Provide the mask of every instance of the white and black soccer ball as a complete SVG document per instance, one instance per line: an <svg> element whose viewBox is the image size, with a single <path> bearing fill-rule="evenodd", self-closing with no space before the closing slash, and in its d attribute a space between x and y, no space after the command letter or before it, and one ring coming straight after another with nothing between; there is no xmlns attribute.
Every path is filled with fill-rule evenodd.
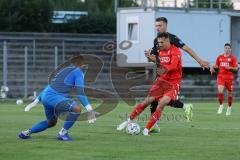
<svg viewBox="0 0 240 160"><path fill-rule="evenodd" d="M17 99L16 102L17 105L19 105L23 104L23 100L21 99Z"/></svg>
<svg viewBox="0 0 240 160"><path fill-rule="evenodd" d="M140 126L136 123L129 123L126 128L126 133L130 134L131 135L136 135L140 133Z"/></svg>

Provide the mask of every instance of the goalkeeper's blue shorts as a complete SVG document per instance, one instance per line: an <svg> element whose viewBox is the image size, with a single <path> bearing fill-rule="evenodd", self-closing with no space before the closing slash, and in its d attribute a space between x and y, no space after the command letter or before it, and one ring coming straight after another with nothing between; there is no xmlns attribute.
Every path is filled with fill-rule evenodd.
<svg viewBox="0 0 240 160"><path fill-rule="evenodd" d="M77 102L76 102L71 99L58 94L52 93L47 93L43 96L42 97L42 103L44 107L46 118L49 120L57 120L58 117L61 113L72 112L73 107L77 106Z"/></svg>

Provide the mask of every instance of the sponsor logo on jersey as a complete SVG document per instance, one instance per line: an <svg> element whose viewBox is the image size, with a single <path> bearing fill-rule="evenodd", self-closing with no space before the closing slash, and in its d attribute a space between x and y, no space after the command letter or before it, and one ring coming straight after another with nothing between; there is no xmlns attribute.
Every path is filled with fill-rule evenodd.
<svg viewBox="0 0 240 160"><path fill-rule="evenodd" d="M227 62L221 62L220 65L222 67L229 67L229 63Z"/></svg>
<svg viewBox="0 0 240 160"><path fill-rule="evenodd" d="M169 63L170 61L170 57L160 57L160 62L163 63Z"/></svg>

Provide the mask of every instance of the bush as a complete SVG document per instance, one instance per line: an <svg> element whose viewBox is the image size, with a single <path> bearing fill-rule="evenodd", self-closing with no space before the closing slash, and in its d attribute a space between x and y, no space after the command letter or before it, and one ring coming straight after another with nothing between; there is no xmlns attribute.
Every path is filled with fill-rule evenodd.
<svg viewBox="0 0 240 160"><path fill-rule="evenodd" d="M83 17L77 21L65 24L53 24L53 32L64 32L83 33L116 33L116 19L115 15L107 14L90 14L87 16Z"/></svg>
<svg viewBox="0 0 240 160"><path fill-rule="evenodd" d="M23 32L60 32L83 33L116 33L116 16L113 12L113 8L111 8L112 5L109 0L109 4L105 3L100 5L96 5L94 1L88 1L88 8L95 7L96 11L95 12L91 11L88 16L83 17L77 21L72 22L64 24L52 24L51 22L52 14L53 16L54 4L58 2L57 0L55 3L51 0L1 0L0 3L0 31L16 32L14 31ZM70 5L71 2L67 1L65 2ZM59 5L63 5L60 0ZM106 10L104 11L104 7ZM57 7L60 8L60 6Z"/></svg>
<svg viewBox="0 0 240 160"><path fill-rule="evenodd" d="M52 16L52 12L53 8L50 3L49 0L22 0L18 1L14 0L1 0L0 7L1 12L0 13L0 18L1 22L0 29L2 31L36 31L41 32L48 31L50 24L50 20Z"/></svg>

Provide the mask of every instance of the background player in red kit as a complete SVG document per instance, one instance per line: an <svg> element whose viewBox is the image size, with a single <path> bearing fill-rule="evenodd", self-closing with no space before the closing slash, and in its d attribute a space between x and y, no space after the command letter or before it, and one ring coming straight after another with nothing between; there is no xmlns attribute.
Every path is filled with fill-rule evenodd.
<svg viewBox="0 0 240 160"><path fill-rule="evenodd" d="M120 124L117 129L119 130L123 130L135 117L142 113L145 108L154 101L158 101L158 105L156 110L152 115L150 119L142 133L144 134L142 135L149 135L149 131L160 117L163 110L166 105L168 105L171 100L176 100L177 95L179 90L182 77L182 56L180 50L175 46L170 44L169 34L167 33L162 33L158 35L158 41L160 52L159 50L158 56L159 64L157 72L160 75L153 84L145 100L138 104L128 119L128 120Z"/></svg>
<svg viewBox="0 0 240 160"><path fill-rule="evenodd" d="M231 45L227 43L224 46L224 54L219 55L217 58L216 63L215 65L211 67L210 72L213 74L215 71L215 69L219 69L218 76L217 75L218 90L218 94L219 108L217 113L220 114L222 113L223 109L223 91L225 87L227 89L228 101L228 107L226 113L227 116L232 114L231 113L232 98L233 90L233 83L234 77L233 72L238 70L238 63L236 57L234 57L231 53Z"/></svg>

